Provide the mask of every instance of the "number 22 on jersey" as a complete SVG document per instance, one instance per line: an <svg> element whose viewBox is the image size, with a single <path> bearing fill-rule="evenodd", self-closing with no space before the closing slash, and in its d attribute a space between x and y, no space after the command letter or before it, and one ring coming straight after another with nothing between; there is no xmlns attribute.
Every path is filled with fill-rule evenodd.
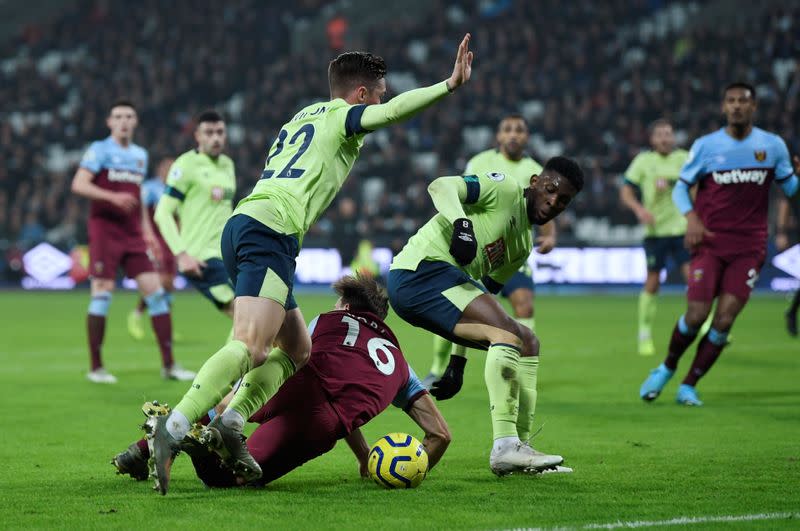
<svg viewBox="0 0 800 531"><path fill-rule="evenodd" d="M306 151L312 142L315 133L315 129L313 123L307 123L296 131L289 140L287 145L286 140L289 135L286 129L281 129L279 134L273 152L268 155L264 171L262 172L261 179L278 178L289 178L293 179L301 177L305 170L294 166ZM292 153L294 153L283 168L279 171L270 168L270 166L276 158L280 161Z"/></svg>
<svg viewBox="0 0 800 531"><path fill-rule="evenodd" d="M384 338L378 337L373 337L368 341L366 346L370 357L379 371L386 376L393 374L395 367L395 358L389 348L398 349L393 343ZM360 322L352 317L346 315L340 320L348 325L348 331L342 345L351 347L355 346L360 332ZM382 358L386 358L385 362Z"/></svg>

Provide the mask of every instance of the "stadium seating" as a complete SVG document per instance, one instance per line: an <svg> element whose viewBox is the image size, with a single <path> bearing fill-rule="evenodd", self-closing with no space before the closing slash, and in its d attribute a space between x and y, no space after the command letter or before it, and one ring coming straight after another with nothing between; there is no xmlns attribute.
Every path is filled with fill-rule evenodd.
<svg viewBox="0 0 800 531"><path fill-rule="evenodd" d="M646 144L646 125L662 115L675 121L682 144L721 125L718 102L721 87L736 77L757 84L760 98L758 125L782 134L793 153L800 145L800 67L800 11L768 2L728 24L713 26L696 22L712 4L614 0L607 2L546 0L535 2L443 0L429 4L440 16L376 17L347 30L346 46L370 49L388 60L390 94L444 78L451 66L454 43L467 30L474 32L475 75L470 87L406 125L373 134L338 202L353 200L354 206L333 206L306 239L306 245L326 245L367 235L379 244L397 248L432 212L424 187L434 176L460 173L469 155L491 144L495 124L504 112L521 112L530 120L532 155L542 160L561 152L579 157L587 170L588 186L570 213L559 220L563 243L631 244L639 238L633 219L617 202L618 179L632 157ZM292 44L295 28L320 28L322 2L235 0L194 10L189 0L126 2L70 2L0 45L4 59L0 64L0 239L6 258L0 258L0 281L18 252L45 240L65 250L86 239L84 203L68 191L77 161L90 140L107 136L104 120L107 105L118 96L133 100L139 106L140 127L135 140L150 150L152 168L160 158L179 154L192 146L190 116L206 107L219 107L230 120L230 154L236 162L241 196L248 192L258 176L269 144L287 114L309 101L327 97L326 64L336 51ZM739 38L749 28L757 28L758 38Z"/></svg>

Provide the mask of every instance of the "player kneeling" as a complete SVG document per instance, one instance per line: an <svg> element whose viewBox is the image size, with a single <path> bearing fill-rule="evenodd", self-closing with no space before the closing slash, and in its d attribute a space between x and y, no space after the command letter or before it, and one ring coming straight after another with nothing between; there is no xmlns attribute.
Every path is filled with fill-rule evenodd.
<svg viewBox="0 0 800 531"><path fill-rule="evenodd" d="M337 440L344 438L358 459L362 476L367 476L369 448L359 428L392 404L403 409L425 432L423 442L431 468L440 460L451 439L446 422L417 377L404 358L394 334L383 321L388 312L388 298L385 291L372 279L345 276L332 287L340 296L333 310L316 317L309 326L312 340L310 361L282 386L274 396L249 421L261 424L247 440L247 449L261 468L260 477L247 471L231 471L223 459L188 442L181 447L189 453L199 477L209 487L229 487L248 483L266 484L332 449ZM222 448L219 423L212 423L206 430L206 439L212 447ZM140 443L136 448L141 460L150 456Z"/></svg>

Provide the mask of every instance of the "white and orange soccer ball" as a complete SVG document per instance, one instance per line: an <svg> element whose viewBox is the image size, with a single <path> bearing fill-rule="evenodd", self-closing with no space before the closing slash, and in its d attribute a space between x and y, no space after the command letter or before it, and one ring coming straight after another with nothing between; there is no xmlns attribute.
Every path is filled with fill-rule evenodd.
<svg viewBox="0 0 800 531"><path fill-rule="evenodd" d="M387 489L404 488L415 488L424 480L428 469L428 457L423 445L413 436L403 433L390 433L379 439L372 447L368 459L368 469L371 477L379 485Z"/></svg>

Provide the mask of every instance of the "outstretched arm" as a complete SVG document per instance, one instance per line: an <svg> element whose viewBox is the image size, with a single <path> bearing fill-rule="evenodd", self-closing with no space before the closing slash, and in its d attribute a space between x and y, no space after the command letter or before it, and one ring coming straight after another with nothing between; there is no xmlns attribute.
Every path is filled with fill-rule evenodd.
<svg viewBox="0 0 800 531"><path fill-rule="evenodd" d="M368 457L370 449L359 428L357 428L345 437L345 439L348 445L353 452L359 463L359 470L361 477L368 477Z"/></svg>
<svg viewBox="0 0 800 531"><path fill-rule="evenodd" d="M411 90L397 96L385 104L370 105L365 108L361 117L360 122L362 129L370 131L407 119L431 105L469 80L471 73L473 54L469 49L470 34L466 34L459 46L453 72L449 78L442 82L427 87Z"/></svg>
<svg viewBox="0 0 800 531"><path fill-rule="evenodd" d="M405 411L425 433L423 444L428 455L429 465L429 469L434 467L440 460L447 448L451 440L451 436L447 424L445 420L429 395L425 394L413 402L413 404Z"/></svg>

